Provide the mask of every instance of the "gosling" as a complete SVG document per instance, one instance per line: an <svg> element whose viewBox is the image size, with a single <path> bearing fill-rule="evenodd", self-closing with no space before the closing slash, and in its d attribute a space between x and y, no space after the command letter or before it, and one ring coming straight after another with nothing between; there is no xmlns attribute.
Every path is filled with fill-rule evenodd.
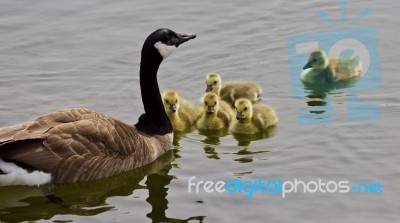
<svg viewBox="0 0 400 223"><path fill-rule="evenodd" d="M303 67L303 71L301 74L301 80L308 83L312 84L329 83L333 83L337 81L348 81L355 80L362 76L362 66L357 58L329 58L325 52L320 50L317 50L310 53L308 57L308 63Z"/></svg>
<svg viewBox="0 0 400 223"><path fill-rule="evenodd" d="M262 104L258 103L253 105L250 100L246 99L240 99L235 102L236 114L236 120L233 120L231 124L229 129L231 133L251 134L255 134L263 131L268 129L269 127L274 126L278 122L278 118L274 109L270 105Z"/></svg>
<svg viewBox="0 0 400 223"><path fill-rule="evenodd" d="M216 94L211 92L207 92L203 97L201 101L202 110L201 114L196 122L196 128L200 130L211 130L228 129L230 123L234 116L234 113L230 106L225 102L220 100Z"/></svg>
<svg viewBox="0 0 400 223"><path fill-rule="evenodd" d="M194 128L194 123L197 118L198 113L194 104L190 101L186 99L180 97L177 91L173 90L167 90L163 92L162 99L164 108L170 120L173 127L174 131L178 131L182 132L185 131L189 131Z"/></svg>
<svg viewBox="0 0 400 223"><path fill-rule="evenodd" d="M220 75L217 73L208 73L205 78L206 82L206 92L212 92L219 95L220 99L225 101L233 107L235 106L235 101L241 98L245 98L249 99L253 104L259 101L261 97L262 89L260 85L254 82L248 81L230 81L223 84L222 83Z"/></svg>

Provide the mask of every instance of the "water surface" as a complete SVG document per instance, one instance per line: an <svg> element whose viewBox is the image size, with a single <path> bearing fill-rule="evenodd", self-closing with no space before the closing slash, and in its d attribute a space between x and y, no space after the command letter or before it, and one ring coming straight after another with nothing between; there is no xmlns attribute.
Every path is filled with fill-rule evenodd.
<svg viewBox="0 0 400 223"><path fill-rule="evenodd" d="M293 97L285 38L292 35L337 30L354 26L341 24L333 25L315 17L317 8L323 9L332 19L341 20L340 1L322 1L318 0L265 2L231 1L113 1L90 0L84 1L23 1L2 0L0 10L0 127L32 120L42 114L66 107L87 107L133 124L143 112L138 81L140 51L143 41L149 33L162 26L183 32L194 32L199 36L181 47L160 66L159 79L160 89L175 88L186 98L198 102L205 88L204 77L207 72L218 71L225 80L246 79L256 81L263 87L263 101L275 107L280 118L278 125L266 139L249 138L228 134L204 135L197 131L177 137L172 152L150 166L107 179L52 188L42 187L3 187L0 191L0 221L10 222L36 220L40 222L294 222L398 222L400 176L398 144L400 106L398 92L400 81L397 66L399 40L397 3L393 0L381 2L348 0L347 17L351 21L367 6L374 8L372 13L354 27L371 26L376 28L383 83L382 87L358 92L358 98L379 105L381 113L380 120L352 121L346 118L346 92L338 90L331 94L332 100L327 102L324 98ZM187 182L194 175L199 180L229 181L236 178L253 181L258 179L347 180L357 183L383 183L384 193L312 194L290 194L285 198L272 194L256 194L248 200L244 194L214 193L188 193ZM309 106L322 113L332 107L332 123L328 125L304 125L298 119L299 112Z"/></svg>

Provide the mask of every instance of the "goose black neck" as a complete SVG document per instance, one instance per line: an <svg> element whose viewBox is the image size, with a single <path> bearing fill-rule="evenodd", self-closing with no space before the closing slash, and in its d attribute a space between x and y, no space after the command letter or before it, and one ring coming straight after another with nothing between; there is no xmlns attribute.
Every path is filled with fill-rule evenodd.
<svg viewBox="0 0 400 223"><path fill-rule="evenodd" d="M138 122L136 126L139 130L145 133L153 135L161 135L171 133L173 129L169 119L164 109L158 84L157 79L157 73L162 60L161 56L159 54L153 46L150 51L145 51L145 46L142 52L141 62L140 69L140 83L142 99L145 113L141 115Z"/></svg>

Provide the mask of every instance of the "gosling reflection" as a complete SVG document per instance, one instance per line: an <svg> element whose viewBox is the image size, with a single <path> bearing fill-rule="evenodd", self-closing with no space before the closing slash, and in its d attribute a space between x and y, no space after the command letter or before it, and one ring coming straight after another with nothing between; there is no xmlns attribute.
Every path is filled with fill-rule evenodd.
<svg viewBox="0 0 400 223"><path fill-rule="evenodd" d="M238 158L234 159L236 162L241 163L246 163L253 162L254 158L253 159L253 155L258 154L271 152L269 150L265 150L253 151L250 149L246 147L247 148L242 149L237 152L231 153L224 153L227 154L233 154L238 156ZM248 174L247 172L244 173Z"/></svg>
<svg viewBox="0 0 400 223"><path fill-rule="evenodd" d="M248 134L236 133L232 133L232 135L236 140L238 142L238 146L249 146L252 141L255 141L269 138L274 136L276 132L277 127L275 126L271 126L269 127L263 131L259 132L255 134Z"/></svg>
<svg viewBox="0 0 400 223"><path fill-rule="evenodd" d="M216 160L220 159L219 153L218 153L214 147L220 145L220 138L228 135L228 130L225 128L221 129L215 130L198 130L200 135L202 135L206 137L205 139L201 140L200 141L204 143L206 145L203 149L207 158Z"/></svg>
<svg viewBox="0 0 400 223"><path fill-rule="evenodd" d="M228 135L228 130L225 128L221 129L213 130L198 130L199 134L205 136L206 138L200 141L206 144L217 145L221 144L220 143L220 138L221 138Z"/></svg>
<svg viewBox="0 0 400 223"><path fill-rule="evenodd" d="M204 146L204 151L206 155L207 158L212 159L216 159L216 160L220 159L219 153L216 150L216 149L210 146L206 146L205 148Z"/></svg>
<svg viewBox="0 0 400 223"><path fill-rule="evenodd" d="M301 116L305 118L302 120L307 120L307 123L322 124L331 122L332 116L332 96L345 92L349 91L348 89L352 88L358 80L350 80L348 81L339 81L332 83L319 84L315 84L304 82L303 83L304 92L307 98L308 98L306 102L308 107L307 109L303 110Z"/></svg>

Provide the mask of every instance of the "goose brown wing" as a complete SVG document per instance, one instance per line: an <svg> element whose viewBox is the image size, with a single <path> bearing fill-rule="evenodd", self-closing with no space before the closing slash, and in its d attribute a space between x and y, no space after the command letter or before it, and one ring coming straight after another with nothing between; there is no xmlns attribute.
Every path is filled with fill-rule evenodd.
<svg viewBox="0 0 400 223"><path fill-rule="evenodd" d="M116 174L150 162L154 156L145 153L151 153L145 148L154 144L148 142L147 137L139 133L135 127L124 123L120 121L99 113L86 109L78 109L65 109L42 116L33 122L11 127L0 129L0 157L11 160L30 167L48 172L52 172L53 176L53 181L60 182L74 182L80 180L96 179L102 177ZM142 147L139 151L137 147ZM153 146L161 146L156 144ZM114 162L118 163L111 165Z"/></svg>

